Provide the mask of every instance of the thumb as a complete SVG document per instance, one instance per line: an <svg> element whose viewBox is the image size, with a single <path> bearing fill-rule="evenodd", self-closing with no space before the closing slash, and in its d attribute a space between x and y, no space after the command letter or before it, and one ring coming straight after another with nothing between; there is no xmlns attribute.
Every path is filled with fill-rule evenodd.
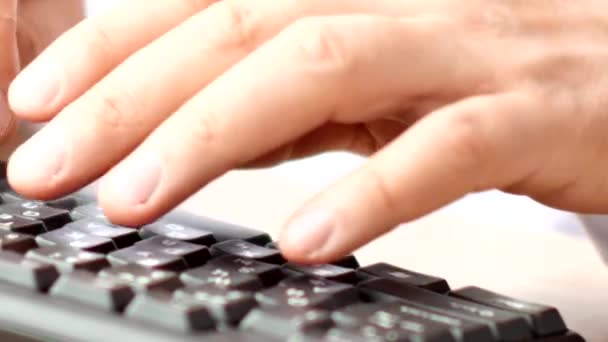
<svg viewBox="0 0 608 342"><path fill-rule="evenodd" d="M550 146L537 132L542 132L538 116L541 102L528 93L510 93L469 98L448 106L428 115L390 144L378 152L360 169L315 197L300 210L287 224L280 236L279 245L286 257L293 261L305 263L322 263L332 261L343 256L400 224L420 217L471 192L513 184L527 175L538 165L544 149Z"/></svg>
<svg viewBox="0 0 608 342"><path fill-rule="evenodd" d="M17 37L17 22L18 0L2 0L0 3L0 141L4 139L12 130L14 123L14 116L10 111L7 99L7 92L10 84L15 77L19 70L19 57Z"/></svg>

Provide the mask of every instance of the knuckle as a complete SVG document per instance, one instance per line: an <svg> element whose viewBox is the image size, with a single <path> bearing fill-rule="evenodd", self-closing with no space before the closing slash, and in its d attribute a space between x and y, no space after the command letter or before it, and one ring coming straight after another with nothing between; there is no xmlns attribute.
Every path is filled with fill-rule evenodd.
<svg viewBox="0 0 608 342"><path fill-rule="evenodd" d="M210 113L205 113L204 115L200 115L193 126L191 132L195 141L202 145L207 146L212 145L215 140L218 125L214 114Z"/></svg>
<svg viewBox="0 0 608 342"><path fill-rule="evenodd" d="M220 0L182 0L182 3L189 8L191 13L196 13L204 9L208 6L209 6L210 2L215 2Z"/></svg>
<svg viewBox="0 0 608 342"><path fill-rule="evenodd" d="M446 154L449 160L453 161L450 167L460 174L469 174L474 175L485 174L483 171L489 163L488 158L491 152L489 147L491 147L484 129L482 116L476 112L472 112L466 111L453 116L449 121L446 128L449 133L445 137ZM451 153L452 157L448 157Z"/></svg>
<svg viewBox="0 0 608 342"><path fill-rule="evenodd" d="M471 29L500 36L515 33L520 29L521 23L513 8L512 4L501 1L492 1L481 6L475 6L465 15L465 22Z"/></svg>
<svg viewBox="0 0 608 342"><path fill-rule="evenodd" d="M237 1L225 1L215 3L206 11L212 18L214 31L217 32L216 37L212 37L217 45L222 49L231 50L250 50L254 48L258 39L259 26L253 10L249 6Z"/></svg>
<svg viewBox="0 0 608 342"><path fill-rule="evenodd" d="M363 179L370 184L372 194L378 197L378 203L387 210L394 213L399 212L400 208L398 195L394 190L396 187L391 186L384 173L379 170L374 164L368 164L363 169Z"/></svg>
<svg viewBox="0 0 608 342"><path fill-rule="evenodd" d="M338 75L346 75L350 73L355 65L355 60L354 56L348 49L342 36L334 26L319 18L305 18L297 21L286 30L285 37L287 49L299 63L301 67L317 70L327 73Z"/></svg>
<svg viewBox="0 0 608 342"><path fill-rule="evenodd" d="M63 42L71 46L67 51L73 53L79 50L84 54L83 58L102 58L102 60L114 60L115 42L103 26L93 19L88 19L77 25L74 30L70 30L67 35L60 37L60 39L63 38Z"/></svg>
<svg viewBox="0 0 608 342"><path fill-rule="evenodd" d="M143 127L142 122L143 118L136 104L135 97L128 92L124 91L117 95L113 94L99 94L94 96L96 105L93 105L93 113L98 125L105 129L115 132L119 131L123 131L130 134L135 129Z"/></svg>

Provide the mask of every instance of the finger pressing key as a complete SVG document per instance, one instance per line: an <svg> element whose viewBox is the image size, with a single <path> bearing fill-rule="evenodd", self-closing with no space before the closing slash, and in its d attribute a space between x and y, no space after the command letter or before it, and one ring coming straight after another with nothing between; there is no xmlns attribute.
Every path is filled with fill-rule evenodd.
<svg viewBox="0 0 608 342"><path fill-rule="evenodd" d="M471 192L503 187L515 183L540 167L544 156L554 149L557 143L546 136L532 134L540 129L558 132L554 124L535 119L534 113L543 109L543 102L533 94L522 92L472 97L434 112L377 153L360 169L318 195L302 207L284 228L279 241L280 248L288 259L305 263L322 263L345 255L403 223L427 214ZM513 139L513 131L519 136L525 136L531 139Z"/></svg>

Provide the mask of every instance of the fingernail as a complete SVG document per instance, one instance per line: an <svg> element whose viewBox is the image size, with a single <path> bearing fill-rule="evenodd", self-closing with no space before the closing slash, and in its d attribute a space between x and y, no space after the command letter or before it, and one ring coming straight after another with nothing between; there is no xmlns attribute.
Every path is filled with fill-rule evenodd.
<svg viewBox="0 0 608 342"><path fill-rule="evenodd" d="M161 162L159 158L153 154L140 151L137 151L120 163L106 175L99 186L100 190L110 195L112 199L125 205L134 205L145 204L157 187L161 177L162 171Z"/></svg>
<svg viewBox="0 0 608 342"><path fill-rule="evenodd" d="M288 223L282 240L281 245L286 245L292 253L303 255L309 258L313 258L322 252L323 247L326 245L335 228L335 220L334 216L330 211L323 209L315 209L304 213L297 216Z"/></svg>
<svg viewBox="0 0 608 342"><path fill-rule="evenodd" d="M16 77L11 86L9 91L10 103L14 110L19 111L33 111L42 110L52 102L58 96L61 81L60 77L59 66L47 61L35 61L23 70L23 72Z"/></svg>
<svg viewBox="0 0 608 342"><path fill-rule="evenodd" d="M14 174L20 184L27 186L39 186L43 184L48 184L49 180L59 173L66 159L66 147L65 136L61 127L57 126L51 127L50 125L40 130L16 150L11 158L11 164L18 168L18 172Z"/></svg>
<svg viewBox="0 0 608 342"><path fill-rule="evenodd" d="M0 91L0 137L10 133L9 131L13 125L14 116L9 107L5 93Z"/></svg>

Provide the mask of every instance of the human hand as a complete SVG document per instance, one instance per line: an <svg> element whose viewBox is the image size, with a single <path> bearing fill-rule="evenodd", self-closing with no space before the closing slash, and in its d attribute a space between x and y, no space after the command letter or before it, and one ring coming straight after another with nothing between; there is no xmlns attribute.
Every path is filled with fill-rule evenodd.
<svg viewBox="0 0 608 342"><path fill-rule="evenodd" d="M414 1L300 0L155 1L131 0L105 15L84 21L53 44L19 76L9 91L10 102L20 118L52 122L17 150L9 162L9 182L19 192L35 198L52 198L73 191L103 175L98 191L101 206L115 223L138 226L162 215L204 185L232 168L266 165L331 149L343 149L371 156L367 164L310 200L289 221L279 241L283 254L298 262L325 262L343 256L400 224L420 217L468 193L493 188L529 196L548 205L569 210L598 212L607 210L608 122L606 118L608 79L608 22L605 2L588 0L573 2L539 1Z"/></svg>
<svg viewBox="0 0 608 342"><path fill-rule="evenodd" d="M81 19L84 14L81 0L1 0L0 5L0 143L9 137L15 126L15 119L8 106L6 95L10 84L22 66L26 65L52 41L61 33Z"/></svg>

